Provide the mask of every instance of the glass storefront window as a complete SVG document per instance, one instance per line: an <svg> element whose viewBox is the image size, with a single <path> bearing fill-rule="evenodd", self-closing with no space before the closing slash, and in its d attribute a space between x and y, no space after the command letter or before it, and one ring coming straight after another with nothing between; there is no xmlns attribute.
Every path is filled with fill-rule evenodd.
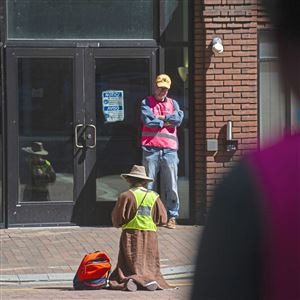
<svg viewBox="0 0 300 300"><path fill-rule="evenodd" d="M273 143L285 133L292 132L299 126L299 108L293 96L283 81L280 75L280 70L277 46L276 48L274 33L269 30L259 32L259 129L260 147L263 147Z"/></svg>
<svg viewBox="0 0 300 300"><path fill-rule="evenodd" d="M7 35L8 39L37 39L41 40L46 39L153 39L153 0L62 0L58 1L48 0L15 0L11 1L7 1Z"/></svg>
<svg viewBox="0 0 300 300"><path fill-rule="evenodd" d="M265 32L261 32L259 35L259 58L262 59L278 59L278 50L276 46L275 39L275 38L271 31L267 31Z"/></svg>
<svg viewBox="0 0 300 300"><path fill-rule="evenodd" d="M161 16L161 37L164 42L188 42L188 16L189 0L160 0L162 13Z"/></svg>
<svg viewBox="0 0 300 300"><path fill-rule="evenodd" d="M291 93L291 103L290 107L291 113L291 132L294 133L299 131L300 129L300 104L299 100L295 95L294 93Z"/></svg>
<svg viewBox="0 0 300 300"><path fill-rule="evenodd" d="M260 146L263 147L274 142L274 140L278 139L285 133L293 133L300 128L300 105L292 91L290 91L283 81L280 75L280 70L278 52L275 41L274 33L269 30L259 32L259 121L260 127L259 131L260 141Z"/></svg>
<svg viewBox="0 0 300 300"><path fill-rule="evenodd" d="M287 125L287 110L285 98L286 97L284 87L282 84L281 79L279 73L279 67L277 61L261 61L259 67L260 71L259 78L259 84L260 88L259 91L260 103L259 107L260 139L260 146L268 145L278 138L283 135Z"/></svg>

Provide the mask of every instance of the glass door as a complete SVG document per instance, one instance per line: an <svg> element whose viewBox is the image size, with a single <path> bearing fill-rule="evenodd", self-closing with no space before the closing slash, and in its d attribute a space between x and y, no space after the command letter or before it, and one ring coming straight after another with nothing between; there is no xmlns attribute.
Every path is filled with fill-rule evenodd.
<svg viewBox="0 0 300 300"><path fill-rule="evenodd" d="M155 75L155 51L150 49L98 49L88 48L66 49L51 49L7 48L7 103L8 153L7 168L8 226L70 224L87 225L110 224L110 213L119 193L127 188L119 175L130 170L132 164L141 164L141 151L139 145L139 135L140 123L139 102L150 93L152 80Z"/></svg>
<svg viewBox="0 0 300 300"><path fill-rule="evenodd" d="M152 80L155 75L155 50L151 49L88 49L86 55L87 67L94 72L88 72L87 89L88 99L92 99L86 113L86 119L89 125L87 134L91 136L95 133L95 139L89 142L96 146L92 150L88 159L86 171L86 186L91 186L88 190L90 194L89 199L93 200L93 221L89 213L87 223L100 224L110 224L110 215L119 193L127 189L126 183L120 177L120 173L129 172L133 164L141 164L142 159L139 138L141 124L139 106L141 101L151 93Z"/></svg>
<svg viewBox="0 0 300 300"><path fill-rule="evenodd" d="M8 178L8 221L9 225L70 224L72 219L74 202L77 198L79 188L83 185L84 177L83 173L84 163L75 145L74 136L79 134L82 129L78 124L84 124L84 115L82 108L83 55L81 49L17 49L7 48L7 88L8 158L7 162Z"/></svg>

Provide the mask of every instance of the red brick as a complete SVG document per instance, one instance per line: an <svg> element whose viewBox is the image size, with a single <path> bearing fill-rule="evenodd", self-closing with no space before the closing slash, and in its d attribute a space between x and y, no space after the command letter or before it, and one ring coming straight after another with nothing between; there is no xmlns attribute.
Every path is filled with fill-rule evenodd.
<svg viewBox="0 0 300 300"><path fill-rule="evenodd" d="M239 99L233 99L233 103L257 103L257 99L255 98L247 98L243 97ZM243 96L243 93L242 94Z"/></svg>
<svg viewBox="0 0 300 300"><path fill-rule="evenodd" d="M227 87L229 86L225 87L216 87L215 90L217 92L231 92L232 91L232 87Z"/></svg>
<svg viewBox="0 0 300 300"><path fill-rule="evenodd" d="M231 75L215 75L215 79L218 80L230 80L234 77Z"/></svg>
<svg viewBox="0 0 300 300"><path fill-rule="evenodd" d="M243 110L252 109L257 109L257 105L254 103L249 103L245 104L242 104L242 108Z"/></svg>
<svg viewBox="0 0 300 300"><path fill-rule="evenodd" d="M240 121L241 120L241 116L234 116L230 115L232 116L224 116L224 121L226 122L230 120L233 121Z"/></svg>
<svg viewBox="0 0 300 300"><path fill-rule="evenodd" d="M216 68L223 68L221 69L225 68L223 69L228 68L232 68L233 64L232 66L232 63L217 63L216 66Z"/></svg>
<svg viewBox="0 0 300 300"><path fill-rule="evenodd" d="M231 109L232 110L239 109L242 107L238 104L224 104L224 110Z"/></svg>
<svg viewBox="0 0 300 300"><path fill-rule="evenodd" d="M228 80L223 83L225 87L226 86L239 86L241 85L241 81L237 80Z"/></svg>
<svg viewBox="0 0 300 300"><path fill-rule="evenodd" d="M223 99L216 99L216 104L220 104L218 103L223 104L231 104L232 103L232 99L227 99L229 98L225 99L221 98Z"/></svg>
<svg viewBox="0 0 300 300"><path fill-rule="evenodd" d="M232 110L218 110L214 112L216 113L215 114L218 116L231 115L232 114Z"/></svg>
<svg viewBox="0 0 300 300"><path fill-rule="evenodd" d="M255 86L234 86L232 89L233 91L246 92L256 91L257 89L257 87Z"/></svg>
<svg viewBox="0 0 300 300"><path fill-rule="evenodd" d="M241 69L236 69L232 68L234 69L224 69L224 74L241 74L242 69L241 71Z"/></svg>
<svg viewBox="0 0 300 300"><path fill-rule="evenodd" d="M223 105L219 104L220 105L214 104L212 105L208 104L210 105L206 105L206 109L209 110L219 110L223 109Z"/></svg>
<svg viewBox="0 0 300 300"><path fill-rule="evenodd" d="M243 121L239 122L234 122L234 126L241 127L255 127L257 126L257 122L251 121Z"/></svg>
<svg viewBox="0 0 300 300"><path fill-rule="evenodd" d="M253 116L242 116L242 120L245 121L257 121L258 118L256 114L255 116L251 115Z"/></svg>
<svg viewBox="0 0 300 300"><path fill-rule="evenodd" d="M226 23L231 21L232 20L228 17L213 17L213 22L220 23Z"/></svg>
<svg viewBox="0 0 300 300"><path fill-rule="evenodd" d="M225 83L222 81L217 81L213 80L215 81L207 81L206 84L208 86L221 86Z"/></svg>
<svg viewBox="0 0 300 300"><path fill-rule="evenodd" d="M223 120L223 118L219 113L218 115L214 116L208 116L206 120L207 120L207 123L208 124L209 124L208 122L212 122L221 121ZM215 113L217 114L217 112Z"/></svg>
<svg viewBox="0 0 300 300"><path fill-rule="evenodd" d="M257 114L257 110L253 109L254 110L236 110L232 113L235 115L252 115Z"/></svg>
<svg viewBox="0 0 300 300"><path fill-rule="evenodd" d="M233 77L234 80L253 80L257 79L256 73L255 75L253 74L240 74L238 75L234 74Z"/></svg>
<svg viewBox="0 0 300 300"><path fill-rule="evenodd" d="M224 93L224 98L240 98L242 94L237 92L235 93L231 92L229 93Z"/></svg>

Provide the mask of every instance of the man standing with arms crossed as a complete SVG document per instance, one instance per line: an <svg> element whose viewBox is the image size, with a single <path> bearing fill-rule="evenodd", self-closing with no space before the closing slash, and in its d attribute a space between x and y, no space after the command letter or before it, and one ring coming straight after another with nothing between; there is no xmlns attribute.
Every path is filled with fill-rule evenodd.
<svg viewBox="0 0 300 300"><path fill-rule="evenodd" d="M142 131L141 141L143 153L143 163L149 177L154 178L154 182L148 184L148 189L155 189L157 182L157 175L160 170L161 183L163 187L162 199L165 201L169 219L166 227L172 229L176 229L176 220L179 215L179 202L177 182L178 176L178 165L179 161L177 152L178 148L177 128L181 124L184 115L177 102L167 96L171 85L171 80L169 76L165 74L161 74L156 77L154 87L154 91L153 95L148 97L142 101L141 107Z"/></svg>

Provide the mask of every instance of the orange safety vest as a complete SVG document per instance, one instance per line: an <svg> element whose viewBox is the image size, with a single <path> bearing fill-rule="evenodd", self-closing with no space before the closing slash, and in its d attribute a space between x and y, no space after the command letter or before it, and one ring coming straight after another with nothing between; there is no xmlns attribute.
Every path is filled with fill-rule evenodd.
<svg viewBox="0 0 300 300"><path fill-rule="evenodd" d="M155 128L150 128L143 124L142 131L142 135L141 142L143 146L151 146L161 148L165 148L177 150L178 148L177 130L176 127L166 126L162 128L157 127ZM175 112L172 98L168 98L163 102L156 101L153 96L149 96L148 99L149 106L152 111L155 115L161 115L172 114Z"/></svg>

